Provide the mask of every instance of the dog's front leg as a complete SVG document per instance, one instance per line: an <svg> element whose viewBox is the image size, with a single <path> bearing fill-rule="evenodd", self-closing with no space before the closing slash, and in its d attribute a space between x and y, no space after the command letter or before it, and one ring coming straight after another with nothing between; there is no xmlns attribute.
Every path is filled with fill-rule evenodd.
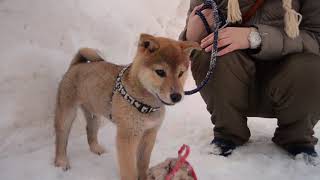
<svg viewBox="0 0 320 180"><path fill-rule="evenodd" d="M146 180L147 178L147 171L149 167L150 159L151 155L155 142L157 134L158 129L149 129L151 130L147 130L144 134L139 145L137 157L137 163L139 176L139 180Z"/></svg>
<svg viewBox="0 0 320 180"><path fill-rule="evenodd" d="M137 158L136 158L138 146L141 138L142 137L142 133L136 132L131 132L130 130L123 128L118 128L117 133L117 143L118 161L119 163L121 180L138 180L137 163Z"/></svg>

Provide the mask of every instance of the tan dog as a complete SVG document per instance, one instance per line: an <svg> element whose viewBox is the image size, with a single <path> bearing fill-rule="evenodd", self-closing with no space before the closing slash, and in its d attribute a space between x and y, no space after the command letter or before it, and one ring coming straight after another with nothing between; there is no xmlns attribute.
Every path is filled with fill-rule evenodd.
<svg viewBox="0 0 320 180"><path fill-rule="evenodd" d="M117 76L125 66L116 65L105 61L99 56L95 50L85 48L80 50L72 61L70 67L64 76L60 84L57 97L56 115L55 120L56 142L56 150L55 165L66 170L70 167L66 151L70 129L75 118L77 107L80 107L83 111L87 121L87 137L90 148L92 152L100 155L105 152L104 148L98 143L97 137L99 125L99 117L104 116L108 118L112 116L112 120L117 126L117 135L116 139L118 158L120 168L121 180L128 180L146 179L151 154L155 141L156 136L163 119L165 111L164 105L173 105L181 100L183 96L183 86L187 76L187 72L189 64L189 57L192 50L200 48L197 43L189 42L182 42L169 39L143 34L140 37L137 53L131 66L123 72L123 76L117 78ZM117 84L118 89L114 90L116 79L121 80L121 85ZM125 88L127 94L124 93L121 87ZM135 101L128 97L134 97ZM144 104L146 107L138 106ZM148 105L151 109L146 108Z"/></svg>

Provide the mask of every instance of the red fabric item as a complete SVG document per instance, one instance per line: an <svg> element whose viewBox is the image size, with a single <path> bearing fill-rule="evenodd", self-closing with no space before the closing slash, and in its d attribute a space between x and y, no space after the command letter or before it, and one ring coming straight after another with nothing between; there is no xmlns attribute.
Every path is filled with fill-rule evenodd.
<svg viewBox="0 0 320 180"><path fill-rule="evenodd" d="M248 22L246 21L250 20L251 17L255 15L256 11L263 5L264 1L265 0L256 0L255 4L251 6L251 7L248 11L244 13L242 17L243 21L243 23Z"/></svg>
<svg viewBox="0 0 320 180"><path fill-rule="evenodd" d="M190 153L190 148L189 146L184 144L180 149L178 152L178 160L171 172L166 176L165 180L171 180L171 178L173 178L178 170L180 169L183 164L187 164L188 168L192 175L194 179L195 180L197 180L197 177L194 170L188 161L186 161L186 160ZM184 150L185 152L185 154L183 156L182 154Z"/></svg>

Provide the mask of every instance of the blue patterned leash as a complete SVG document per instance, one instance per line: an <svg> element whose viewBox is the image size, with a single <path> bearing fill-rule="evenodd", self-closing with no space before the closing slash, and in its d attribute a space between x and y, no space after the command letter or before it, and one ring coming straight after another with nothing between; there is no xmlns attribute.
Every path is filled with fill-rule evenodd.
<svg viewBox="0 0 320 180"><path fill-rule="evenodd" d="M214 19L213 28L214 38L213 43L213 47L211 52L211 56L210 60L209 69L203 81L194 89L189 91L185 91L184 94L187 95L191 95L196 93L200 91L208 82L211 76L212 75L216 65L217 56L218 48L218 34L219 28L221 24L217 5L214 0L205 0L204 5L205 8L212 7ZM212 28L208 28L208 24L207 22L205 26L207 31L208 31L208 29L212 30L210 29ZM206 20L202 18L204 17L200 15L199 15L203 22L206 22Z"/></svg>

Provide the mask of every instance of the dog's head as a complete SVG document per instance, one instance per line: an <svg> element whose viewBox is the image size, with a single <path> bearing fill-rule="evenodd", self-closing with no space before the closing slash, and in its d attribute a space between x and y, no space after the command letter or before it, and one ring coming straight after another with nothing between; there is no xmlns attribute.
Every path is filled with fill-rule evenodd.
<svg viewBox="0 0 320 180"><path fill-rule="evenodd" d="M151 35L145 34L141 34L138 47L137 54L134 61L133 68L135 69L138 79L147 90L158 98L163 104L168 105L173 105L178 102L183 98L184 94L183 86L187 77L187 73L190 61L190 57L193 53L195 49L200 49L199 43L191 42L176 41L171 39L159 37L155 37Z"/></svg>

